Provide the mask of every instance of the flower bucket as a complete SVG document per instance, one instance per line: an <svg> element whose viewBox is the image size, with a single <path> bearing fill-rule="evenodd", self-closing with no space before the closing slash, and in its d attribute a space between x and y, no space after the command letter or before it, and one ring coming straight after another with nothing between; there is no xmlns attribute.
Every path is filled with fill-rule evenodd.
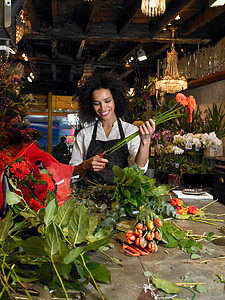
<svg viewBox="0 0 225 300"><path fill-rule="evenodd" d="M171 187L171 188L178 187L180 183L180 176L176 174L168 174L168 185L172 186Z"/></svg>

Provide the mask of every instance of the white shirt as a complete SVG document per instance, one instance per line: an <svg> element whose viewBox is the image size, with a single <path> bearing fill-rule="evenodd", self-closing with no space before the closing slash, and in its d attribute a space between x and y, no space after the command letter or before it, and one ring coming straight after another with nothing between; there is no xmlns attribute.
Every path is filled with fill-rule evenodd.
<svg viewBox="0 0 225 300"><path fill-rule="evenodd" d="M88 150L92 137L95 123L81 130L76 136L73 148L71 159L69 163L70 165L75 166L80 164L86 159ZM120 138L120 137L117 119L113 124L112 130L107 138L101 122L98 122L96 136L96 140L107 141L116 139ZM139 135L127 143L129 153L128 162L129 167L135 163L135 159L140 143L140 139ZM138 127L129 123L125 122L120 119L124 133L125 137L126 137L137 131ZM147 171L148 166L148 159L145 166L140 169Z"/></svg>

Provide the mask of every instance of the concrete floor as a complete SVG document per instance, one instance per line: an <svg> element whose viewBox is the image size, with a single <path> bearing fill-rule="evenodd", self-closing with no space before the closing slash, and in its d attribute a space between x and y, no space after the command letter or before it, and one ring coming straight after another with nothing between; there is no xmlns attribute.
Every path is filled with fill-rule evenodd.
<svg viewBox="0 0 225 300"><path fill-rule="evenodd" d="M158 252L146 256L132 257L122 251L122 246L112 238L111 242L113 243L115 247L106 251L107 254L120 260L123 266L121 266L111 263L107 257L98 252L93 255L92 259L103 263L111 272L112 284L103 284L99 283L99 287L107 300L138 300L140 295L143 290L143 285L148 283L144 273L147 270L153 273L160 273L163 278L175 283L183 283L185 276L189 276L191 281L195 283L204 283L207 288L207 293L202 294L195 291L196 297L188 290L184 288L180 288L180 292L175 299L221 300L225 300L225 283L218 282L219 280L216 274L221 274L225 281L225 238L218 239L207 243L202 243L204 249L215 249L212 255L205 253L200 260L191 260L190 255L177 248L166 248L160 245ZM184 229L192 229L193 233L200 234L213 232L217 235L221 235L225 236L225 230L219 229L215 226L193 221L185 220L178 220L177 224ZM207 212L224 215L219 217L211 216L209 218L216 218L225 220L225 205L217 202L207 207ZM89 284L87 288L87 295L86 299L91 300L101 299L93 287ZM194 201L186 200L185 204L196 206L200 208L212 201L200 200ZM125 240L125 233L114 233L123 240ZM224 222L217 222L218 226L225 226ZM141 299L153 299L150 296ZM165 295L161 291L157 295ZM205 261L201 263L198 262Z"/></svg>

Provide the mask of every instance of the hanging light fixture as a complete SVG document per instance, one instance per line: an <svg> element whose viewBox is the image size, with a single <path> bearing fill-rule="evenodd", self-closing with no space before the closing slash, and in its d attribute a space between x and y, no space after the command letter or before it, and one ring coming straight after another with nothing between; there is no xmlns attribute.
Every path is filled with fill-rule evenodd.
<svg viewBox="0 0 225 300"><path fill-rule="evenodd" d="M156 89L161 91L164 92L173 94L186 89L188 88L188 84L186 79L184 75L180 76L178 70L178 54L175 49L174 44L174 33L176 29L176 27L172 27L170 28L172 35L171 53L167 51L167 64L165 74L163 77L159 78L156 79Z"/></svg>
<svg viewBox="0 0 225 300"><path fill-rule="evenodd" d="M137 57L139 61L142 61L147 59L146 53L145 52L142 47L137 51Z"/></svg>
<svg viewBox="0 0 225 300"><path fill-rule="evenodd" d="M141 9L142 13L150 17L154 17L160 15L161 15L165 12L166 6L166 0L142 0L141 7Z"/></svg>

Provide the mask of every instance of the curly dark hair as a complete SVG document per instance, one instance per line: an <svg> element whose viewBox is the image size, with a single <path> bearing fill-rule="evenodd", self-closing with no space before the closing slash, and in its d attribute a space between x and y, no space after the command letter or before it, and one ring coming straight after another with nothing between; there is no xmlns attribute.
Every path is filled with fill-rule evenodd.
<svg viewBox="0 0 225 300"><path fill-rule="evenodd" d="M109 89L112 95L113 99L115 103L115 113L117 117L121 117L125 116L129 108L129 97L127 93L128 89L127 85L115 76L110 74L102 74L100 75L95 75L91 77L80 87L76 90L75 96L79 103L80 114L80 118L82 122L93 123L96 119L97 115L93 109L92 96L93 91L98 90L102 88Z"/></svg>

